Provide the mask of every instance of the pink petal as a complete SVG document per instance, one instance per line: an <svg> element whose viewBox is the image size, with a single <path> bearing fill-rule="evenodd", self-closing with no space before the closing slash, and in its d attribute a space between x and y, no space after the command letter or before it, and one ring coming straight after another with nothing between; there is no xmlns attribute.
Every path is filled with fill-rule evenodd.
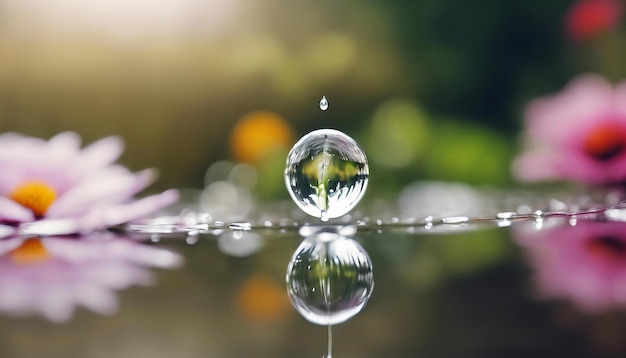
<svg viewBox="0 0 626 358"><path fill-rule="evenodd" d="M93 311L103 315L110 315L114 313L118 310L119 304L117 297L111 289L92 282L85 282L85 283L76 287L76 291L74 293L74 298L77 304L80 304Z"/></svg>
<svg viewBox="0 0 626 358"><path fill-rule="evenodd" d="M80 156L80 163L78 163L84 171L106 166L117 160L122 153L124 148L124 142L119 136L112 136L111 137L107 137L95 142L84 148Z"/></svg>
<svg viewBox="0 0 626 358"><path fill-rule="evenodd" d="M526 181L549 180L554 180L559 178L558 172L555 170L557 159L553 153L548 153L540 151L531 151L523 154L514 159L511 167L513 176L519 180Z"/></svg>
<svg viewBox="0 0 626 358"><path fill-rule="evenodd" d="M125 201L144 188L151 183L155 176L155 170L145 170L134 175L129 173L119 173L108 176L101 176L95 180L88 180L76 187L71 189L58 199L49 209L46 215L49 218L59 218L73 216L77 216L87 211L92 207L101 206L104 204L114 204Z"/></svg>
<svg viewBox="0 0 626 358"><path fill-rule="evenodd" d="M568 133L582 124L599 119L607 114L607 110L613 107L613 88L606 80L596 75L584 75L576 78L569 83L563 92L557 94L532 101L528 106L525 114L527 129L531 137L550 143L560 143L564 139L568 138Z"/></svg>
<svg viewBox="0 0 626 358"><path fill-rule="evenodd" d="M0 176L0 195L4 196L8 196L18 185L24 181L24 176L21 170L4 170ZM0 164L0 168L3 168L2 164Z"/></svg>
<svg viewBox="0 0 626 358"><path fill-rule="evenodd" d="M0 197L0 221L27 222L34 220L34 215L32 211L26 208L11 200L4 197Z"/></svg>
<svg viewBox="0 0 626 358"><path fill-rule="evenodd" d="M12 236L16 233L16 229L12 226L4 225L0 224L0 239L6 238ZM1 246L0 244L0 256L2 255L2 251Z"/></svg>
<svg viewBox="0 0 626 358"><path fill-rule="evenodd" d="M51 138L48 142L47 149L43 157L52 158L63 160L67 160L68 158L72 158L79 152L81 143L81 139L79 135L73 132L63 132Z"/></svg>
<svg viewBox="0 0 626 358"><path fill-rule="evenodd" d="M178 191L172 189L159 194L147 197L128 204L117 205L101 209L96 209L79 219L80 225L80 232L89 232L95 229L113 226L125 223L151 214L163 208L172 204L177 201L179 196Z"/></svg>
<svg viewBox="0 0 626 358"><path fill-rule="evenodd" d="M77 233L79 232L79 223L74 219L44 219L20 225L18 234L25 235L49 236L58 235L65 235Z"/></svg>
<svg viewBox="0 0 626 358"><path fill-rule="evenodd" d="M0 257L5 255L7 253L18 247L24 242L24 238L12 238L10 239L0 240Z"/></svg>

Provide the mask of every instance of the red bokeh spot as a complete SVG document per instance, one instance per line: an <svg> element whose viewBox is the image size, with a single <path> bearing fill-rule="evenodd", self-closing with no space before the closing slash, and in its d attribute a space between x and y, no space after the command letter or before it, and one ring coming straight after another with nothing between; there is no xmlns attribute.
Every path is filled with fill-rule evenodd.
<svg viewBox="0 0 626 358"><path fill-rule="evenodd" d="M620 21L622 8L621 3L617 0L579 0L571 6L567 13L566 17L565 26L567 34L572 40L579 41L583 41L594 37L614 27Z"/></svg>

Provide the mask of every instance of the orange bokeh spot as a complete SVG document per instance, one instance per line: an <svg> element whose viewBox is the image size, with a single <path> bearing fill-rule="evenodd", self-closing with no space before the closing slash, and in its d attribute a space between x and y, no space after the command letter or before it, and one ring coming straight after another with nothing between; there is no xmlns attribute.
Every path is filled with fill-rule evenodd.
<svg viewBox="0 0 626 358"><path fill-rule="evenodd" d="M12 191L9 196L12 200L27 208L31 209L35 215L40 217L44 216L50 206L56 199L56 191L51 187L45 183L40 181L29 181L19 186Z"/></svg>
<svg viewBox="0 0 626 358"><path fill-rule="evenodd" d="M25 241L17 248L13 250L9 253L10 258L17 264L30 264L39 263L47 260L51 255L47 249L44 246L39 239L30 239Z"/></svg>
<svg viewBox="0 0 626 358"><path fill-rule="evenodd" d="M269 321L283 318L293 310L290 304L285 287L277 284L272 280L267 277L260 275L256 275L249 278L244 284L238 293L237 302L239 309L246 317L257 320Z"/></svg>
<svg viewBox="0 0 626 358"><path fill-rule="evenodd" d="M264 111L258 111L247 114L240 119L233 130L230 139L231 149L236 160L243 162L256 163L271 151L278 149L288 149L293 143L293 137L291 128L280 116L272 112Z"/></svg>

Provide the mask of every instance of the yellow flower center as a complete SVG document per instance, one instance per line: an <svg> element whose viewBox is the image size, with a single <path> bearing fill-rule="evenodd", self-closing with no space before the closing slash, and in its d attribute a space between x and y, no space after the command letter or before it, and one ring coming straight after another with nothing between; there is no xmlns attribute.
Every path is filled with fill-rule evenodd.
<svg viewBox="0 0 626 358"><path fill-rule="evenodd" d="M29 181L19 186L12 191L10 195L10 198L21 205L32 210L36 216L40 217L44 216L49 207L55 200L57 195L55 190L45 183L40 181Z"/></svg>
<svg viewBox="0 0 626 358"><path fill-rule="evenodd" d="M24 265L29 264L33 264L42 262L46 260L52 256L49 252L44 246L39 239L28 239L21 244L21 246L13 250L9 253L10 257L15 263Z"/></svg>

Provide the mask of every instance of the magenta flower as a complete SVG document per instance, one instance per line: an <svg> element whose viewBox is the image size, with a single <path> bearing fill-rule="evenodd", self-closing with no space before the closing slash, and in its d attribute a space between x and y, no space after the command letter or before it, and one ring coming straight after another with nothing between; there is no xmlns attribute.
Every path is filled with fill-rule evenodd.
<svg viewBox="0 0 626 358"><path fill-rule="evenodd" d="M0 241L0 312L17 316L30 315L40 315L54 322L63 322L69 320L77 306L82 306L101 314L114 314L118 307L118 300L115 292L133 285L149 285L152 281L152 275L147 267L173 268L181 264L182 260L178 255L164 249L147 245L106 232L97 232L85 237L59 237L29 238L15 237Z"/></svg>
<svg viewBox="0 0 626 358"><path fill-rule="evenodd" d="M614 87L602 78L594 75L586 75L574 79L561 93L531 102L527 108L525 116L527 151L521 154L513 163L513 173L519 180L549 180L560 179L571 180L589 184L621 183L626 181L626 81Z"/></svg>
<svg viewBox="0 0 626 358"><path fill-rule="evenodd" d="M583 311L594 313L614 308L626 306L626 222L605 222L579 221L577 225L561 227L539 231L533 230L517 231L517 240L527 251L530 263L535 271L534 275L539 292L543 297L553 299L565 299L572 302Z"/></svg>
<svg viewBox="0 0 626 358"><path fill-rule="evenodd" d="M80 138L76 133L66 132L58 135L47 141L11 133L0 135L0 223L15 226L20 234L46 235L57 235L75 233L84 233L128 222L153 213L176 201L178 197L177 191L169 190L160 194L133 201L133 196L150 184L154 177L154 172L148 169L134 174L121 166L112 163L122 154L123 144L119 137L108 137L94 143L84 149L80 148Z"/></svg>

